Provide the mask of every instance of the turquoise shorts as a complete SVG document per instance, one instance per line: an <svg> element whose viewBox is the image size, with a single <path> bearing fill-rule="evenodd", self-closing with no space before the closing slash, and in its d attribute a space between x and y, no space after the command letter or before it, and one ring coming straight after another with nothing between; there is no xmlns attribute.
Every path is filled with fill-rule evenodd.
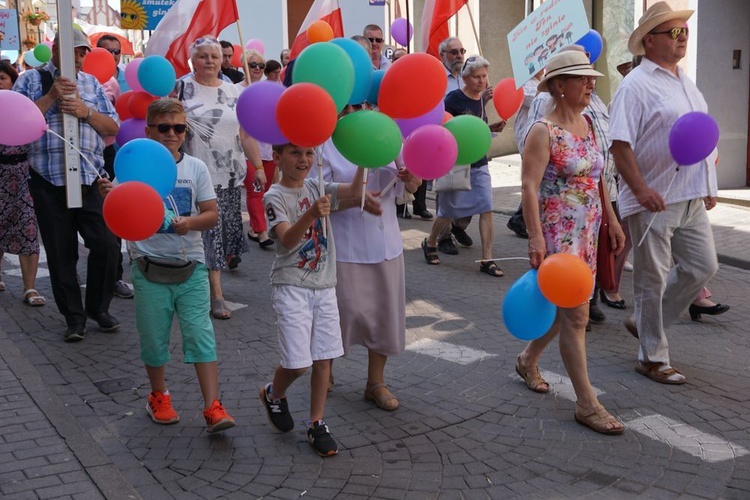
<svg viewBox="0 0 750 500"><path fill-rule="evenodd" d="M203 264L197 263L192 275L187 281L177 284L159 284L148 281L140 271L135 263L131 267L131 278L135 291L136 326L140 336L141 360L148 366L159 367L168 363L171 357L169 347L173 318L176 312L182 334L183 362L188 363L212 362L217 361L215 336L209 313L210 295L207 267Z"/></svg>

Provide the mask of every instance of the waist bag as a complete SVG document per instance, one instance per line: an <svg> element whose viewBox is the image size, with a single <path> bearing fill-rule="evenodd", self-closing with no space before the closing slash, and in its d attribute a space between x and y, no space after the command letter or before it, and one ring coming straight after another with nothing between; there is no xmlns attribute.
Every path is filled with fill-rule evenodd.
<svg viewBox="0 0 750 500"><path fill-rule="evenodd" d="M195 261L185 261L177 259L162 259L146 256L135 259L136 264L143 275L149 282L164 284L177 284L182 283L188 280L192 274L196 265Z"/></svg>

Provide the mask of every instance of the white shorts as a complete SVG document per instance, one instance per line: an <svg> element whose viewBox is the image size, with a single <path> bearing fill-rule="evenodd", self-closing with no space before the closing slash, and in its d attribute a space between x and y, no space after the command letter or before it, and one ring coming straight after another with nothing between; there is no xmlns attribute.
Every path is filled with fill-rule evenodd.
<svg viewBox="0 0 750 500"><path fill-rule="evenodd" d="M344 355L340 326L339 315L335 287L320 289L309 289L288 285L277 285L272 287L272 304L277 316L279 346L281 355L280 363L283 368L290 369L306 368L312 365L313 361L332 359Z"/></svg>

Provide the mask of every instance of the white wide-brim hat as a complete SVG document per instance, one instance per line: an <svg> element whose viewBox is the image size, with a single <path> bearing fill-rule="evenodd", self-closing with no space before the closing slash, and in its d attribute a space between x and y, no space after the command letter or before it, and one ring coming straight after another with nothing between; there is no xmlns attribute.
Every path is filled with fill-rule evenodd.
<svg viewBox="0 0 750 500"><path fill-rule="evenodd" d="M686 22L693 14L694 10L680 10L674 11L666 2L657 2L644 12L643 16L640 18L638 26L631 35L628 42L628 49L634 55L645 55L645 49L643 43L643 37L655 28L661 24L676 19L681 20Z"/></svg>
<svg viewBox="0 0 750 500"><path fill-rule="evenodd" d="M584 52L576 51L564 51L554 55L547 62L545 75L538 85L537 91L549 91L547 84L549 80L555 77L563 75L584 76L593 76L600 77L605 75L593 69L589 59Z"/></svg>

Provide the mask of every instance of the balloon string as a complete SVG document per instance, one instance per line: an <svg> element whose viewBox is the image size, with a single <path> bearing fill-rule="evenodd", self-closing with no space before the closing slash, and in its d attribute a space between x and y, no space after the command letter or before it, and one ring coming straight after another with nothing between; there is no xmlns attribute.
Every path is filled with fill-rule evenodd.
<svg viewBox="0 0 750 500"><path fill-rule="evenodd" d="M321 195L325 195L325 186L324 175L322 169L322 149L320 146L316 148L317 163L318 171L318 176L319 190ZM322 217L322 232L323 238L327 240L327 217Z"/></svg>
<svg viewBox="0 0 750 500"><path fill-rule="evenodd" d="M398 179L398 177L394 177L386 186L381 192L379 196L380 199L382 200L388 191L394 186Z"/></svg>
<svg viewBox="0 0 750 500"><path fill-rule="evenodd" d="M103 178L98 171L94 165L83 155L82 151L71 142L67 140L62 136L58 134L52 130L48 128L46 132L58 137L64 142L77 151L83 160L90 166L93 171L98 177L99 179Z"/></svg>
<svg viewBox="0 0 750 500"><path fill-rule="evenodd" d="M361 212L364 212L365 203L366 195L366 189L368 181L369 173L369 169L365 169L363 176L362 185L361 203L360 208L361 208Z"/></svg>
<svg viewBox="0 0 750 500"><path fill-rule="evenodd" d="M528 261L531 259L527 257L511 257L507 258L484 259L475 260L474 263L491 262L510 260L524 260Z"/></svg>
<svg viewBox="0 0 750 500"><path fill-rule="evenodd" d="M640 247L645 239L645 238L649 231L655 219L659 212L655 212L652 217L644 233L637 246ZM677 167L669 184L664 193L663 197L665 200L667 196L679 170L679 167Z"/></svg>

